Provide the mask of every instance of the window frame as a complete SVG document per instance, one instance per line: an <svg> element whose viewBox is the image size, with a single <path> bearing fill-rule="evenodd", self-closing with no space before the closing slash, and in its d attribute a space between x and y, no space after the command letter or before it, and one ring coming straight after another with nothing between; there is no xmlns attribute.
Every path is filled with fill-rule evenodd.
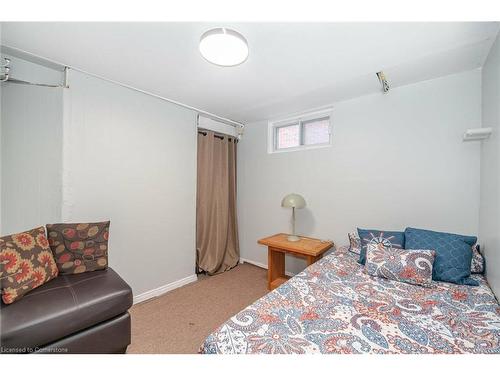
<svg viewBox="0 0 500 375"><path fill-rule="evenodd" d="M323 110L305 113L291 117L269 121L268 124L268 153L279 153L296 151L312 149L323 148L332 146L333 137L332 114L332 108L328 108ZM305 128L303 124L305 122L323 120L328 118L329 122L329 141L325 143L308 145L304 144L305 136ZM297 146L285 148L278 148L278 130L284 127L293 126L295 125L299 125L299 145Z"/></svg>

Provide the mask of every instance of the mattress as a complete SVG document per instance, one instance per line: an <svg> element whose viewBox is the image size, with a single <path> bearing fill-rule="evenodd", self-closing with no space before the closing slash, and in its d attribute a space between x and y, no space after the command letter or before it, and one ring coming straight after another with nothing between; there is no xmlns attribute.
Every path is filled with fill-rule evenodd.
<svg viewBox="0 0 500 375"><path fill-rule="evenodd" d="M471 276L481 284L477 286L462 286L440 282L433 282L430 288L412 285L367 275L356 261L358 256L348 251L347 247L342 247L320 260L228 320L206 338L200 349L200 353L234 354L259 353L273 354L316 353L500 353L500 307L485 278L479 275Z"/></svg>

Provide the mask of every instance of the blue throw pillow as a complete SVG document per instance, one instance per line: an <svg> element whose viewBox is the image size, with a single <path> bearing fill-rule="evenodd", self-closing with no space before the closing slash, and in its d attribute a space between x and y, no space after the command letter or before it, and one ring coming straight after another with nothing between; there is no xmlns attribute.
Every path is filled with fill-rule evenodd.
<svg viewBox="0 0 500 375"><path fill-rule="evenodd" d="M471 248L477 241L476 237L411 228L406 228L405 233L405 249L426 249L435 250L436 254L433 269L433 280L453 283L461 285L471 285L478 286L478 282L470 278L472 254Z"/></svg>
<svg viewBox="0 0 500 375"><path fill-rule="evenodd" d="M404 249L405 239L404 232L375 230L361 229L359 228L357 229L361 244L361 248L360 255L358 262L359 263L364 265L366 260L367 245L373 245L378 246L379 244L387 248L393 248Z"/></svg>

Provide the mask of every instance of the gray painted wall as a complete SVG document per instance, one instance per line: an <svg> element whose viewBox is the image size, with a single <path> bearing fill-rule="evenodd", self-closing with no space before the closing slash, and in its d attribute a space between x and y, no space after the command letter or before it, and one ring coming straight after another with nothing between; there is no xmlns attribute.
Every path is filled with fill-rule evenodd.
<svg viewBox="0 0 500 375"><path fill-rule="evenodd" d="M487 265L487 278L497 297L500 297L500 150L500 50L500 39L497 37L484 66L482 72L482 127L493 127L493 132L490 138L482 142L481 149L481 188L480 211L480 234Z"/></svg>
<svg viewBox="0 0 500 375"><path fill-rule="evenodd" d="M1 158L1 234L9 234L60 220L62 199L62 128L63 114L62 97L63 93L61 88L50 88L4 83L2 87L1 104L1 145L0 150ZM11 57L13 67L11 72L14 77L42 82L52 82L60 73ZM28 77L22 72L30 72Z"/></svg>
<svg viewBox="0 0 500 375"><path fill-rule="evenodd" d="M109 262L132 287L135 295L152 290L194 275L195 261L196 149L196 113L169 103L71 70L70 75L70 89L58 89L10 84L2 84L1 171L2 190L1 199L2 234L13 233L51 222L77 222L111 220ZM41 82L55 82L60 73L14 58L16 65L16 77Z"/></svg>
<svg viewBox="0 0 500 375"><path fill-rule="evenodd" d="M240 241L242 257L267 265L267 250L256 243L259 238L278 232L289 232L291 211L280 207L280 202L285 193L296 192L302 194L307 202L307 208L297 211L297 229L301 234L334 240L338 245L347 244L347 233L359 227L401 230L410 226L477 235L479 207L480 143L476 142L462 143L462 136L465 129L479 126L481 119L481 72L476 70L394 89L387 95L377 94L337 103L333 107L333 147L275 154L267 154L267 122L249 124L239 145L238 200ZM291 259L286 266L289 271L296 272L305 267L304 261Z"/></svg>
<svg viewBox="0 0 500 375"><path fill-rule="evenodd" d="M2 102L3 84L0 84L0 236L3 232L2 231L2 146ZM4 23L0 22L0 42L2 39L2 34L3 24Z"/></svg>
<svg viewBox="0 0 500 375"><path fill-rule="evenodd" d="M69 71L70 90L65 91L64 152L63 177L63 219L69 223L111 219L109 263L132 287L136 295L194 275L195 262L196 156L196 113L169 103L75 71Z"/></svg>

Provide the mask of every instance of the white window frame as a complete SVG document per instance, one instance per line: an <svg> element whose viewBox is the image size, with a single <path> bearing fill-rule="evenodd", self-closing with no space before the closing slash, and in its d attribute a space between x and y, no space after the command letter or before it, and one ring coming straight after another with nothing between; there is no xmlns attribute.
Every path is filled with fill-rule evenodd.
<svg viewBox="0 0 500 375"><path fill-rule="evenodd" d="M268 153L278 153L289 152L330 147L331 147L333 138L332 135L332 108L322 110L304 113L286 118L273 120L268 122ZM329 118L329 140L327 143L308 145L303 144L304 130L302 123L313 120L319 120L324 118ZM299 140L300 146L279 149L277 148L278 140L277 134L279 128L289 126L296 125L298 124L300 128Z"/></svg>

